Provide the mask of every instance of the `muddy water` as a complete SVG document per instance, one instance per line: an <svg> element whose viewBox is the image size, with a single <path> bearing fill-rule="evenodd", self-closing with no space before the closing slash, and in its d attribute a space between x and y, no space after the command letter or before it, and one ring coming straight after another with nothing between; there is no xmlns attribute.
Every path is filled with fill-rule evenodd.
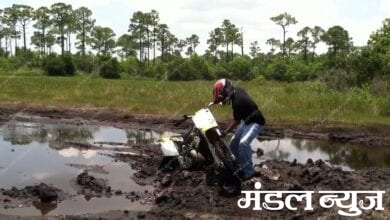
<svg viewBox="0 0 390 220"><path fill-rule="evenodd" d="M154 142L153 133L130 130L124 130L111 127L103 127L87 126L81 127L73 126L15 123L0 130L0 188L10 189L13 185L20 188L30 185L38 184L42 182L63 190L67 194L71 195L68 199L56 205L35 204L34 207L25 207L13 209L4 209L0 207L0 214L28 215L53 214L79 214L101 212L120 209L127 210L148 210L151 205L142 205L137 202L132 202L123 196L113 196L109 198L86 198L77 194L76 177L87 166L93 166L89 171L94 177L106 179L114 191L119 189L124 192L153 190L152 186L141 186L135 183L131 178L134 172L128 164L117 161L105 155L113 152L109 149L113 145L99 144L100 149L80 148L71 144L64 144L64 142L90 143L101 142L133 143L137 144ZM114 146L117 147L126 148L126 146Z"/></svg>
<svg viewBox="0 0 390 220"><path fill-rule="evenodd" d="M147 130L135 130L101 126L83 126L25 123L14 122L0 130L0 188L10 189L13 185L19 188L44 182L62 190L71 196L67 199L55 205L34 204L34 206L11 209L0 208L0 214L17 215L45 215L80 214L102 212L112 210L149 210L152 206L130 201L123 196L113 196L109 198L87 198L77 194L75 183L76 176L89 164L95 167L89 171L96 177L106 179L114 191L118 189L124 192L153 190L151 186L140 186L131 179L134 173L129 164L117 161L106 155L112 153L119 148L127 149L127 145L150 144L155 144L160 135L155 132ZM298 162L305 163L308 158L328 160L333 164L340 166L346 170L358 169L366 167L390 167L390 149L378 146L371 147L340 144L331 144L327 142L306 140L287 139L260 142L256 140L253 144L253 150L260 148L264 150L264 156L257 158L256 154L252 154L256 162L268 159L288 160L292 162L295 158ZM80 148L69 143L72 142L93 144L99 148Z"/></svg>
<svg viewBox="0 0 390 220"><path fill-rule="evenodd" d="M279 140L263 141L264 142L255 141L253 144L253 150L256 151L258 147L264 150L264 156L260 158L254 157L255 160L259 162L267 159L271 159L292 161L295 159L300 163L306 163L307 159L310 158L314 161L320 159L328 162L333 165L339 166L344 170L348 171L361 169L367 167L390 167L390 148L378 146L365 146L346 144L334 143L330 143L326 141L320 141L284 138L286 139Z"/></svg>

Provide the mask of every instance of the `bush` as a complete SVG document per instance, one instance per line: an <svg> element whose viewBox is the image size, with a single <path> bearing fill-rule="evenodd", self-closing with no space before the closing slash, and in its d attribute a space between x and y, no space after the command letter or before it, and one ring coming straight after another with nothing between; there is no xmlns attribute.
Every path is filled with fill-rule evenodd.
<svg viewBox="0 0 390 220"><path fill-rule="evenodd" d="M99 59L99 66L100 70L99 71L99 75L104 78L112 79L116 79L120 78L120 67L118 62L116 58L114 58L107 56L101 56Z"/></svg>
<svg viewBox="0 0 390 220"><path fill-rule="evenodd" d="M212 69L212 73L215 77L219 79L220 78L230 78L230 74L228 70L227 69L226 65L223 63L219 63L215 65Z"/></svg>
<svg viewBox="0 0 390 220"><path fill-rule="evenodd" d="M379 114L383 116L390 116L390 96L386 97L388 98L381 99L381 101L379 103L379 112L380 110Z"/></svg>
<svg viewBox="0 0 390 220"><path fill-rule="evenodd" d="M96 67L95 64L95 58L91 55L83 55L85 56L79 55L75 55L74 58L74 63L76 67L77 70L88 73L92 73Z"/></svg>
<svg viewBox="0 0 390 220"><path fill-rule="evenodd" d="M288 77L287 75L288 69L286 62L283 60L279 60L274 61L266 67L265 76L267 79L279 81L287 81Z"/></svg>
<svg viewBox="0 0 390 220"><path fill-rule="evenodd" d="M210 80L214 78L211 71L210 72L209 67L206 61L203 57L199 57L199 56L195 54L195 55L191 57L190 62L189 64L192 66L192 70L195 71L192 73L196 79L199 79Z"/></svg>
<svg viewBox="0 0 390 220"><path fill-rule="evenodd" d="M65 75L65 65L62 59L57 56L53 54L48 56L44 59L43 66L43 68L46 73L47 74L51 76L61 76Z"/></svg>
<svg viewBox="0 0 390 220"><path fill-rule="evenodd" d="M163 63L159 62L157 63L153 66L155 75L154 76L159 79L163 79L161 78L166 75L167 71L167 65Z"/></svg>
<svg viewBox="0 0 390 220"><path fill-rule="evenodd" d="M186 78L185 76L187 74L181 74L184 72L188 72L189 70L187 63L189 61L182 58L176 58L168 63L167 66L167 73L161 78L174 81L179 80L184 80L184 78L185 78L189 79L188 74Z"/></svg>
<svg viewBox="0 0 390 220"><path fill-rule="evenodd" d="M344 90L357 85L357 73L353 71L349 72L343 69L338 69L334 70L330 70L326 72L323 78L328 88L339 90Z"/></svg>
<svg viewBox="0 0 390 220"><path fill-rule="evenodd" d="M15 67L11 61L10 60L10 59L4 57L0 57L0 70L5 71L11 71L15 69Z"/></svg>
<svg viewBox="0 0 390 220"><path fill-rule="evenodd" d="M252 67L251 63L248 59L241 57L235 57L231 63L230 62L230 66L231 78L234 80L250 80L255 78L255 73L252 73L251 71Z"/></svg>
<svg viewBox="0 0 390 220"><path fill-rule="evenodd" d="M66 75L70 75L71 76L75 75L76 69L71 55L70 54L65 54L67 55L63 55L61 58L64 64L64 71Z"/></svg>
<svg viewBox="0 0 390 220"><path fill-rule="evenodd" d="M129 74L133 76L142 75L141 65L140 63L135 57L131 56L121 62L120 65L120 67L121 71Z"/></svg>
<svg viewBox="0 0 390 220"><path fill-rule="evenodd" d="M43 64L43 68L46 73L47 74L51 76L71 76L75 74L75 66L71 55L68 55L58 56L54 54L51 54L44 59Z"/></svg>

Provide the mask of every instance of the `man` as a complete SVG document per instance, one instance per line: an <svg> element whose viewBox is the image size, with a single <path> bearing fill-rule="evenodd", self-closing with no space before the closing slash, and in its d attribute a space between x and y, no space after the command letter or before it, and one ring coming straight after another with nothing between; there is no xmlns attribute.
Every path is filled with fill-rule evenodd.
<svg viewBox="0 0 390 220"><path fill-rule="evenodd" d="M237 128L232 139L230 146L232 152L236 157L240 165L240 169L238 173L244 180L250 179L255 173L253 166L252 157L251 143L263 129L265 124L265 119L256 104L242 88L233 86L231 80L227 79L220 79L215 83L213 91L213 99L214 103L219 103L226 104L232 102L233 116L234 120L229 125L225 131L225 134L232 132L236 128Z"/></svg>

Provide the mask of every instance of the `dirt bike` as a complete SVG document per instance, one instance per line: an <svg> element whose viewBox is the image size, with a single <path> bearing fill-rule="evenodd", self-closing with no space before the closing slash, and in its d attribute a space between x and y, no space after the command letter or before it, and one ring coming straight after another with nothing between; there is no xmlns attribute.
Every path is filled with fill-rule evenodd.
<svg viewBox="0 0 390 220"><path fill-rule="evenodd" d="M190 119L192 120L193 124L189 130L184 134L165 137L160 140L160 146L163 153L164 157L160 165L160 170L165 170L184 169L191 170L204 168L207 170L206 181L208 185L212 185L216 183L220 186L221 192L226 195L235 195L240 193L241 187L241 182L238 173L239 170L235 157L227 144L224 140L223 135L210 109L213 104L211 102L207 107L200 110L190 116L186 115L174 125L177 126Z"/></svg>

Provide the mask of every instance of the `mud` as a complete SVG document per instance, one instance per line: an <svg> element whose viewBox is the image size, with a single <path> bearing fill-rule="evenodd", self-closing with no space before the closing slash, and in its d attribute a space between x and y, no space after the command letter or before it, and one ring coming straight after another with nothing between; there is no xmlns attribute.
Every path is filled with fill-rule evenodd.
<svg viewBox="0 0 390 220"><path fill-rule="evenodd" d="M147 214L147 218L157 218L157 217L165 219L175 218L206 219L211 217L219 219L234 218L258 218L262 219L266 218L279 219L315 219L319 218L328 219L338 219L342 217L337 214L338 209L326 209L319 206L318 202L320 197L316 194L313 195L313 211L303 211L305 203L293 203L298 207L298 211L289 211L287 208L279 211L270 211L266 210L258 211L239 209L237 206L238 199L243 198L243 195L229 198L220 195L218 187L214 186L207 186L204 173L202 172L181 172L172 174L162 174L158 175L154 183L157 188L156 193L156 208ZM300 164L285 162L267 161L258 165L256 169L260 172L260 177L255 177L248 181L242 183L244 190L254 190L254 182L261 182L262 186L261 190L312 190L316 191L321 190L336 190L340 191L349 190L386 190L383 200L383 207L388 211L390 207L390 198L389 194L390 186L390 169L366 169L354 172L345 172L338 168L333 168L320 161L314 163L310 161L306 164ZM367 219L388 219L390 216L388 212L384 211L370 211L363 212L358 218ZM260 197L263 201L265 197Z"/></svg>
<svg viewBox="0 0 390 220"><path fill-rule="evenodd" d="M298 207L298 211L290 211L286 209L278 211L254 211L250 209L241 209L237 208L237 201L244 196L225 197L219 194L219 188L213 185L207 186L204 171L185 171L166 173L159 169L159 164L162 158L161 152L157 146L152 144L142 145L136 144L98 141L93 144L65 141L55 145L61 147L65 145L83 149L101 149L103 145L109 144L115 147L105 154L115 161L125 162L137 172L133 174L123 173L140 185L154 187L153 191L128 191L121 189L112 189L104 179L94 177L95 173L106 173L102 167L92 165L72 164L67 165L86 171L74 177L75 183L79 188L78 193L87 197L102 197L123 196L131 202L136 202L153 205L150 211L113 210L108 212L93 214L58 216L45 216L45 219L171 219L246 219L250 218L271 219L340 219L336 209L329 209L321 208L317 202L319 198L314 193L313 200L313 211L304 211L301 203L292 204ZM383 201L384 211L364 211L359 218L364 219L390 219L390 168L365 168L350 172L344 171L340 168L320 160L314 161L310 159L305 164L301 164L296 161L290 162L269 160L256 165L259 176L242 183L243 190L254 190L254 182L262 182L262 190L385 190ZM178 128L173 126L175 120L169 120L165 117L142 115L130 115L121 109L107 109L97 116L93 118L100 109L96 108L75 108L35 107L28 109L28 113L40 116L17 116L19 121L84 125L95 123L112 125L116 127L133 127L149 129L181 131L188 126L184 125ZM283 125L268 125L263 134L257 138L261 140L269 140L284 137L325 140L343 143L362 143L366 145L373 145L390 146L390 130L387 126L380 129L372 129L368 126L363 128L334 128L324 127L311 131L313 125L301 125L297 126ZM60 202L62 198L67 196L60 190L43 184L34 186L18 189L2 189L0 196L0 206L9 208L32 205L38 207L42 207L42 202L54 201ZM5 105L0 108L0 124L7 123L19 109L13 105ZM0 214L0 219L42 219L42 217L28 217L10 216ZM258 149L256 153L260 158L265 152ZM56 207L49 207L49 211L42 213L47 213Z"/></svg>
<svg viewBox="0 0 390 220"><path fill-rule="evenodd" d="M49 186L44 183L40 183L39 185L27 186L24 188L20 189L13 187L10 189L0 189L1 193L0 200L1 198L0 204L2 203L5 208L12 208L32 205L32 204L37 202L44 203L50 203L55 202L53 203L59 202L64 199L67 195L60 189L54 188L56 187Z"/></svg>
<svg viewBox="0 0 390 220"><path fill-rule="evenodd" d="M102 194L106 195L110 195L111 193L111 187L107 185L107 181L101 178L95 178L94 176L90 175L89 175L87 171L83 172L77 176L77 184L81 186L81 192L79 192L86 195L95 196L101 196Z"/></svg>
<svg viewBox="0 0 390 220"><path fill-rule="evenodd" d="M178 119L173 118L169 115L135 114L127 112L125 109L119 108L77 107L79 108L51 106L26 106L22 104L8 103L3 103L0 107L0 125L8 122L11 120L15 120L27 122L34 122L38 121L48 123L53 122L67 124L85 125L98 122L102 124L106 124L121 128L131 126L139 129L156 130L160 131L165 130L177 131L187 128L189 124L184 123L178 127L174 126ZM390 126L377 124L356 125L350 124L346 125L340 124L323 123L320 127L318 122L314 121L311 123L281 123L267 124L262 135L258 137L261 141L286 137L306 139L326 140L343 143L348 142L356 144L390 146ZM220 125L227 127L227 121L221 121ZM20 110L24 110L22 115Z"/></svg>

